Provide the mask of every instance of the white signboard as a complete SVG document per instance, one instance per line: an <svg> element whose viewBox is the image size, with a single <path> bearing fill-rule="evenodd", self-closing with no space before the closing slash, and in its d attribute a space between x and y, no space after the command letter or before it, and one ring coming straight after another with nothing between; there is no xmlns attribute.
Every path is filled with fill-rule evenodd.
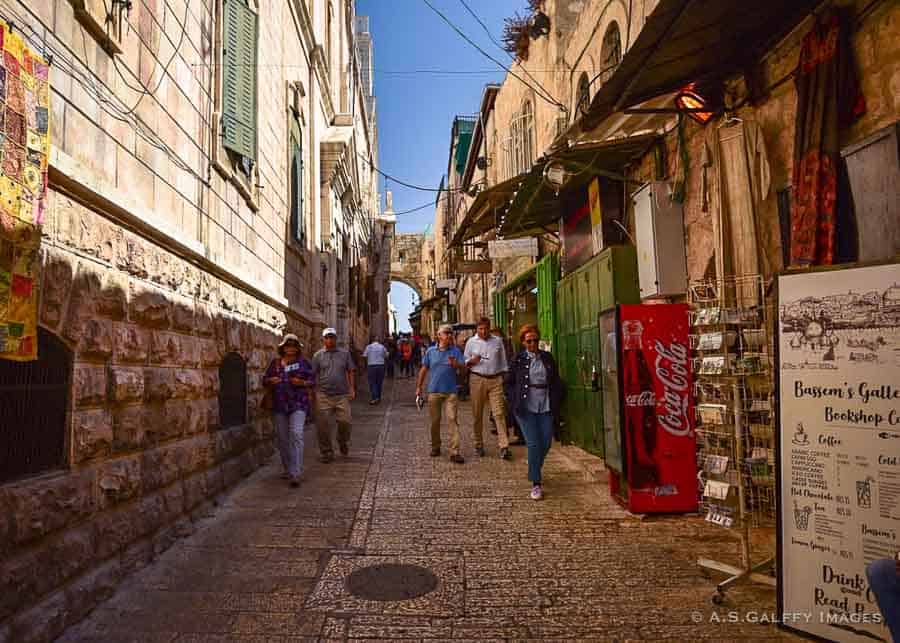
<svg viewBox="0 0 900 643"><path fill-rule="evenodd" d="M441 289L455 289L457 284L457 279L437 279L436 282L436 288Z"/></svg>
<svg viewBox="0 0 900 643"><path fill-rule="evenodd" d="M780 528L779 539L780 611L788 627L836 642L891 640L866 577L865 566L873 560L891 557L900 549L900 264L779 276L778 289Z"/></svg>
<svg viewBox="0 0 900 643"><path fill-rule="evenodd" d="M538 253L538 242L536 237L528 237L530 238L490 241L488 242L489 250L489 254L492 259L526 256L535 257Z"/></svg>

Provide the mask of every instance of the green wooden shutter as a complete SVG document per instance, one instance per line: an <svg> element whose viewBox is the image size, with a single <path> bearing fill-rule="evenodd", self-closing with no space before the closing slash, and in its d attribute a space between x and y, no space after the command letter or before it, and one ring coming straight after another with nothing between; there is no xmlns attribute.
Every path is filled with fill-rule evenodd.
<svg viewBox="0 0 900 643"><path fill-rule="evenodd" d="M290 128L291 170L290 202L291 208L291 231L294 238L299 242L304 243L306 234L304 207L303 180L304 170L302 148L302 138L296 123L292 123Z"/></svg>
<svg viewBox="0 0 900 643"><path fill-rule="evenodd" d="M508 330L507 328L508 318L506 307L506 295L504 290L500 289L493 293L494 301L493 309L494 325L502 329L505 335Z"/></svg>
<svg viewBox="0 0 900 643"><path fill-rule="evenodd" d="M258 22L257 15L251 11L244 0L224 0L224 17L222 66L222 113L223 143L225 147L243 156L256 160L257 116L257 47Z"/></svg>

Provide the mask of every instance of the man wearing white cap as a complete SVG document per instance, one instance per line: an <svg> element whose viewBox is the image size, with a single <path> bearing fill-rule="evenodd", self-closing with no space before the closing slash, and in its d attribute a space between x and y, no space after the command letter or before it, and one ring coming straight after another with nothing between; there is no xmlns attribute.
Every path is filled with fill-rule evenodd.
<svg viewBox="0 0 900 643"><path fill-rule="evenodd" d="M330 463L334 457L331 433L330 418L333 415L337 425L337 440L341 454L347 456L349 448L351 425L350 401L355 398L355 366L351 354L345 349L337 348L337 333L335 328L324 328L322 334L324 347L315 353L312 359L312 365L318 387L316 421L320 455L320 460L325 463Z"/></svg>

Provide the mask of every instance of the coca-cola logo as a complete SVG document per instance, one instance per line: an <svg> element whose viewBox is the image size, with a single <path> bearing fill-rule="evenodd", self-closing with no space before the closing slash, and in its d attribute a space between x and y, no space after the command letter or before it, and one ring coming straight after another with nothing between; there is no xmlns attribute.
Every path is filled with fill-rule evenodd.
<svg viewBox="0 0 900 643"><path fill-rule="evenodd" d="M643 406L652 407L656 405L656 401L654 391L647 390L639 393L626 395L625 400L626 406Z"/></svg>
<svg viewBox="0 0 900 643"><path fill-rule="evenodd" d="M656 356L655 367L656 375L663 387L663 413L658 412L658 421L664 429L674 436L681 437L690 434L691 426L688 415L690 381L688 368L689 352L686 345L674 342L667 346L657 339L655 343Z"/></svg>

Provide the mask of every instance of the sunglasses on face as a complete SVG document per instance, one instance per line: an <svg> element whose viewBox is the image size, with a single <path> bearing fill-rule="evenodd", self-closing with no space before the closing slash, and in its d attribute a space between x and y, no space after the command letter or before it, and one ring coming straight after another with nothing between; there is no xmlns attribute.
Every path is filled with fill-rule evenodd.
<svg viewBox="0 0 900 643"><path fill-rule="evenodd" d="M524 343L527 344L534 344L539 343L539 340L536 338L533 338L529 339L525 339Z"/></svg>

